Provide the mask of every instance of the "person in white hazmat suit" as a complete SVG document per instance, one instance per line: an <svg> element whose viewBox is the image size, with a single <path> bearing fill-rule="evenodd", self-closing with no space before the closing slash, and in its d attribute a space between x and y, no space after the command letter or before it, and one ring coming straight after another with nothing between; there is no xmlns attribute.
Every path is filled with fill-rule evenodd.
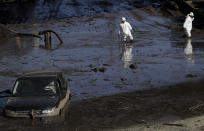
<svg viewBox="0 0 204 131"><path fill-rule="evenodd" d="M186 17L185 21L183 25L184 30L188 38L192 37L191 36L192 24L192 23L194 19L194 15L193 12L190 12Z"/></svg>
<svg viewBox="0 0 204 131"><path fill-rule="evenodd" d="M119 31L119 35L122 35L124 43L125 41L126 43L128 36L130 40L132 43L133 41L133 37L131 33L133 31L131 26L129 22L127 22L125 17L122 17L122 21L121 19L122 22L120 24Z"/></svg>

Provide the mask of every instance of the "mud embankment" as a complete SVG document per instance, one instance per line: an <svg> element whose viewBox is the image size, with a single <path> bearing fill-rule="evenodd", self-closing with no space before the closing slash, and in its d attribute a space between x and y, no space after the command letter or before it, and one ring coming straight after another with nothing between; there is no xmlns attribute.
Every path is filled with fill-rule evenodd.
<svg viewBox="0 0 204 131"><path fill-rule="evenodd" d="M112 12L116 12L130 10L137 8L141 8L150 7L167 9L168 8L175 11L177 8L176 5L168 0L144 0L146 1L140 0L110 0L112 1L106 0L50 0L52 1L44 0L35 0L35 1L23 3L16 3L0 4L0 23L6 24L23 23L33 23L51 20L64 18L71 17L77 17L94 15L99 14L104 14ZM175 12L174 13L170 12L175 16Z"/></svg>

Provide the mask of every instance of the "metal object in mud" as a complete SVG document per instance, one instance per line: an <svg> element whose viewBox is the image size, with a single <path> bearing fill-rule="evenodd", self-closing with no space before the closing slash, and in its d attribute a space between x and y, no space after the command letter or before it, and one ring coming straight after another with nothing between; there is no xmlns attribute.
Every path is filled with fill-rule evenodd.
<svg viewBox="0 0 204 131"><path fill-rule="evenodd" d="M54 33L60 42L56 48L55 48L56 50L59 46L59 44L60 46L63 42L60 36L59 37L59 33L58 35L55 31L51 30L43 30L45 31L41 31L40 30L39 35L44 35L45 48L48 49L52 49L51 34L52 33Z"/></svg>
<svg viewBox="0 0 204 131"><path fill-rule="evenodd" d="M45 44L45 48L47 49L51 49L51 33L49 32L47 32L44 34L45 38L44 40Z"/></svg>

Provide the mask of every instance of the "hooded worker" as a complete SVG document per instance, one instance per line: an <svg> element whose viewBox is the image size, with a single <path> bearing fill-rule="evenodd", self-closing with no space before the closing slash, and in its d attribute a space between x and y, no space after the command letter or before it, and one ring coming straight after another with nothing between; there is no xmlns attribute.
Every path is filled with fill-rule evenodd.
<svg viewBox="0 0 204 131"><path fill-rule="evenodd" d="M193 12L190 12L186 17L185 21L183 25L184 30L188 38L192 37L191 36L192 24L192 23L194 19L194 15Z"/></svg>
<svg viewBox="0 0 204 131"><path fill-rule="evenodd" d="M130 41L133 42L133 37L131 33L132 32L132 28L129 22L127 22L125 17L122 17L122 18L119 29L119 35L122 35L123 37L123 41L126 42L127 41L127 37L129 37Z"/></svg>

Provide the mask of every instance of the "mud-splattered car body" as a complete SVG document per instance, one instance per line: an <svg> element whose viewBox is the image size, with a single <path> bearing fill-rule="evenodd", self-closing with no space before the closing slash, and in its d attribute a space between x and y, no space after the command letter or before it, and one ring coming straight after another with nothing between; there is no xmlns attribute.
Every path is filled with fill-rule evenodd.
<svg viewBox="0 0 204 131"><path fill-rule="evenodd" d="M17 79L11 92L11 97L8 98L4 111L5 116L14 117L40 117L53 116L60 115L69 101L70 99L71 94L69 89L67 80L64 77L63 73L59 70L37 70L39 71L35 71L27 72Z"/></svg>

